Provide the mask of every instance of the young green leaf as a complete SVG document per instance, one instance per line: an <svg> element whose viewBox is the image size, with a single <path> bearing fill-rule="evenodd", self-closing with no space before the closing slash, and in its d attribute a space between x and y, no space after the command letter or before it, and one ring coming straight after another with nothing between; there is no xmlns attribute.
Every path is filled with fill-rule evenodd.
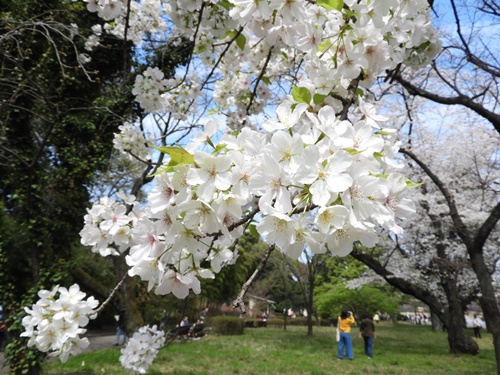
<svg viewBox="0 0 500 375"><path fill-rule="evenodd" d="M421 186L426 182L416 183L405 177L406 189L416 188L417 187Z"/></svg>
<svg viewBox="0 0 500 375"><path fill-rule="evenodd" d="M246 49L245 48L246 41L246 37L242 34L239 34L236 38L236 43L238 47L242 50Z"/></svg>
<svg viewBox="0 0 500 375"><path fill-rule="evenodd" d="M328 95L316 94L314 94L313 99L314 104L318 105L319 104L323 102L324 100Z"/></svg>
<svg viewBox="0 0 500 375"><path fill-rule="evenodd" d="M323 7L328 10L334 10L341 11L343 7L344 3L343 0L317 0L316 4Z"/></svg>
<svg viewBox="0 0 500 375"><path fill-rule="evenodd" d="M310 91L306 88L302 87L294 87L296 86L292 87L292 95L294 99L298 102L304 103L306 104L310 104L311 99L311 95Z"/></svg>
<svg viewBox="0 0 500 375"><path fill-rule="evenodd" d="M180 147L172 146L163 146L159 147L155 147L155 149L170 156L170 160L167 166L172 166L186 164L190 164L194 163L194 156L184 149Z"/></svg>

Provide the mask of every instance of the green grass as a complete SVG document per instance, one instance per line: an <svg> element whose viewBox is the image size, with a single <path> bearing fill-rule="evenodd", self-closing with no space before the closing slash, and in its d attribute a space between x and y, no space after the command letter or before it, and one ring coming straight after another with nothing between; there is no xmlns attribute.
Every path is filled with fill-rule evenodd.
<svg viewBox="0 0 500 375"><path fill-rule="evenodd" d="M353 330L354 361L337 361L336 356L337 346L334 340L334 327L314 327L314 335L310 337L306 336L306 327L288 327L286 331L276 328L264 328L246 329L244 335L236 336L222 336L210 335L197 341L177 341L162 349L148 373L152 375L169 374L189 375L212 374L225 374L260 375L264 374L301 375L341 374L348 375L441 375L487 375L496 373L496 366L491 335L483 333L483 339L479 340L480 352L478 356L463 355L459 357L449 354L446 334L441 332L431 332L429 327L401 324L382 323L377 326L377 339L374 344L374 358L370 360L363 353L363 341L357 337L356 326ZM78 375L103 374L125 374L118 361L120 348L111 348L95 352L82 354L72 358L64 365L55 360L45 365L43 371L44 375L65 374Z"/></svg>

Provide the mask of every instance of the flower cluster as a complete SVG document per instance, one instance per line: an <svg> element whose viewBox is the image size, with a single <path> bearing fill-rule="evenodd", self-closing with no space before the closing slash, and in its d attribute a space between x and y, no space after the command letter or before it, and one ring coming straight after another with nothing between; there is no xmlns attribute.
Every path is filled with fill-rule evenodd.
<svg viewBox="0 0 500 375"><path fill-rule="evenodd" d="M122 153L127 154L128 156L132 155L137 158L144 161L151 159L151 150L148 146L151 142L151 140L146 140L144 134L138 126L126 122L121 126L119 128L120 132L114 134L115 136L113 142L116 149Z"/></svg>
<svg viewBox="0 0 500 375"><path fill-rule="evenodd" d="M150 366L157 355L159 350L165 342L165 336L164 331L157 330L156 324L152 327L146 326L140 328L127 343L126 347L121 350L120 361L123 367L134 373L139 373L143 374L147 372L148 367Z"/></svg>
<svg viewBox="0 0 500 375"><path fill-rule="evenodd" d="M89 345L88 339L79 336L87 331L81 327L88 325L89 319L95 318L95 309L99 303L92 296L84 300L86 294L81 292L78 285L74 284L69 289L58 286L51 290L42 290L38 292L40 299L31 309L24 308L28 315L22 319L22 323L26 330L20 336L29 337L28 346L36 346L41 352L49 352L51 356L58 356L62 362L66 362L69 356L78 354Z"/></svg>
<svg viewBox="0 0 500 375"><path fill-rule="evenodd" d="M203 88L210 89L219 109L229 114L228 123L234 127L248 121L248 115L259 114L273 96L267 86L271 83L289 80L290 73L299 79L301 86L306 87L314 94L329 96L326 100L338 110L342 103L332 97L344 97L353 80L359 80L360 87L370 87L380 73L394 68L402 62L416 67L424 65L436 55L440 47L437 33L431 25L427 2L423 0L403 2L397 0L375 1L324 1L315 3L299 0L291 3L265 0L257 2L236 0L231 1L173 0L169 1L149 0L140 2L130 1L131 12L127 36L139 44L146 33L155 34L167 30L172 41L184 38L194 40L193 54L199 59L191 63L191 82L211 82L210 76L216 77L215 84ZM117 13L117 18L103 27L106 31L120 37L124 35L124 16ZM191 90L173 93L177 101L186 102ZM142 106L151 112L169 110L159 105ZM300 60L302 74L293 72ZM172 27L169 31L164 20L167 16ZM184 106L180 107L186 113L194 109ZM142 96L148 96L147 90L137 99L142 103ZM148 98L145 103L150 104L153 98Z"/></svg>
<svg viewBox="0 0 500 375"><path fill-rule="evenodd" d="M137 221L136 211L138 210L138 205L135 201L135 196L127 197L121 192L117 195L124 200L127 204L134 204L137 209L127 213L127 206L115 200L105 197L101 198L99 204L94 204L92 209L87 209L88 213L84 218L85 223L84 227L80 233L81 241L83 245L92 247L92 252L98 253L103 256L116 255L128 249L131 236L131 229L129 224ZM108 246L111 244L115 245L112 247Z"/></svg>
<svg viewBox="0 0 500 375"><path fill-rule="evenodd" d="M136 101L139 102L142 108L149 112L154 112L162 109L160 94L160 92L164 91L167 82L164 78L164 74L157 68L148 67L143 75L137 75L132 93L136 96Z"/></svg>
<svg viewBox="0 0 500 375"><path fill-rule="evenodd" d="M150 67L137 77L133 92L143 108L152 113L164 112L181 121L190 115L197 116L197 99L211 95L219 113L226 114L226 121L206 121L205 131L196 135L186 147L163 149L171 158L156 174L147 207L136 206L128 215L126 205L106 199L89 210L82 233L82 242L104 255L127 251L126 259L130 276L139 275L158 294L172 293L182 299L191 291L200 292L199 278L211 278L224 266L234 262L239 254L232 244L243 234L242 225L256 218L257 230L268 244L274 244L291 257L298 258L305 248L315 253L328 251L340 256L348 254L356 240L370 248L378 241L377 227L401 234L397 219L407 219L414 211L414 203L402 197L408 182L398 171L400 167L393 159L398 147L393 129L380 129L386 117L379 115L362 88L368 87L382 71L394 68L409 56L418 55L425 62L436 50L436 34L430 25L427 4L424 0L409 2L387 0L382 3L370 1L285 2L272 0L253 2L234 0L228 3L173 0L154 8L154 1L142 2L153 19L162 14L171 20L171 38L183 37L193 40L192 61L175 79L167 80L159 69ZM277 99L276 117L257 124L251 116L262 112L271 101ZM131 27L146 30L145 17L131 17ZM278 87L288 87L292 94L278 98ZM236 132L227 131L220 139L216 132L225 126ZM123 139L128 139L131 127L123 126ZM131 1L131 11L139 12L138 5ZM113 25L123 23L118 16Z"/></svg>
<svg viewBox="0 0 500 375"><path fill-rule="evenodd" d="M84 0L87 4L87 9L91 12L97 12L98 16L106 20L111 20L123 15L125 8L122 0Z"/></svg>

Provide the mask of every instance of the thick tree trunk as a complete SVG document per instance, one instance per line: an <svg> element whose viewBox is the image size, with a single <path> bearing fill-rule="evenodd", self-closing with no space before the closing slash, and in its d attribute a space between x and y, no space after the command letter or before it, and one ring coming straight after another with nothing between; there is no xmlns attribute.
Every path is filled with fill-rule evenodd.
<svg viewBox="0 0 500 375"><path fill-rule="evenodd" d="M438 316L431 310L431 318L432 330L435 332L443 331L444 327Z"/></svg>
<svg viewBox="0 0 500 375"><path fill-rule="evenodd" d="M468 335L466 335L464 327L464 311L459 301L455 300L449 307L449 320L447 328L448 339L450 350L450 352L458 355L463 354L470 354L475 355L479 354L479 348L476 342Z"/></svg>
<svg viewBox="0 0 500 375"><path fill-rule="evenodd" d="M500 375L500 311L493 287L491 277L485 264L484 259L481 255L472 253L471 258L472 264L478 278L482 295L479 300L487 324L488 330L493 334L493 340L497 365L497 373Z"/></svg>

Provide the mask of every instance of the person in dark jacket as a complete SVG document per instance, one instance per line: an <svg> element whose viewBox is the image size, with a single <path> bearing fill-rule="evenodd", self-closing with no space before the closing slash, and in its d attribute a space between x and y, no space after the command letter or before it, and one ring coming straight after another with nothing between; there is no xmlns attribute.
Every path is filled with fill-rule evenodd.
<svg viewBox="0 0 500 375"><path fill-rule="evenodd" d="M364 351L368 358L372 359L372 354L373 342L376 338L375 325L370 315L366 314L361 321L360 325L360 329L359 338L363 337L364 341Z"/></svg>

